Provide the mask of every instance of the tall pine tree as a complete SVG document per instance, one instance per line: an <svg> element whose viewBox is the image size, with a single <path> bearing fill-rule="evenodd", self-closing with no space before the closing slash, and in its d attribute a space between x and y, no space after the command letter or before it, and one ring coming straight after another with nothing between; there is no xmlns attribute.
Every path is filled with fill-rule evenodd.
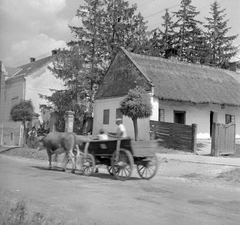
<svg viewBox="0 0 240 225"><path fill-rule="evenodd" d="M105 13L101 10L104 5L104 0L85 0L85 5L79 7L76 14L82 21L83 27L78 27L70 26L71 31L75 36L75 40L68 43L72 47L78 48L84 58L84 62L83 66L86 74L86 89L88 89L88 94L90 101L91 105L92 105L95 93L97 89L98 84L100 83L106 68L106 53L107 55L106 43L104 39L104 35L102 31L103 23L102 17L104 19Z"/></svg>
<svg viewBox="0 0 240 225"><path fill-rule="evenodd" d="M165 13L163 17L162 16L163 21L162 25L163 29L162 34L162 40L164 53L164 57L167 58L172 57L170 56L175 55L176 50L174 47L175 32L174 31L174 23L172 20L172 15L171 17L167 8L165 11Z"/></svg>
<svg viewBox="0 0 240 225"><path fill-rule="evenodd" d="M106 0L106 9L105 7L106 19L104 25L105 33L104 31L106 43L108 43L109 60L112 60L118 51L119 47L123 47L129 51L137 53L142 53L144 46L147 41L147 27L143 17L140 13L136 14L137 8L136 4L129 7L128 1L120 0Z"/></svg>
<svg viewBox="0 0 240 225"><path fill-rule="evenodd" d="M216 0L212 5L211 3L210 11L211 17L206 18L207 22L207 24L203 26L207 29L206 34L206 35L208 42L209 49L208 52L208 57L209 63L210 65L222 68L228 68L229 60L231 57L235 56L239 48L233 45L233 42L237 37L239 35L227 36L227 32L229 31L230 27L227 27L227 24L228 20L224 20L225 15L225 9L220 10L220 6Z"/></svg>
<svg viewBox="0 0 240 225"><path fill-rule="evenodd" d="M59 104L58 109L59 113L65 109L75 111L75 116L81 115L78 120L81 127L81 121L93 112L93 104L94 96L106 70L120 47L124 47L128 50L134 52L140 52L142 48L142 43L146 41L146 25L141 14L136 14L136 5L129 7L128 1L120 0L85 0L85 4L79 6L76 15L82 20L82 26L78 27L74 26L70 26L71 31L74 35L75 39L68 43L69 49L60 52L54 61L54 65L52 71L57 77L63 79L66 85L66 90L59 92L55 92L48 100L55 104ZM67 103L62 104L63 100Z"/></svg>
<svg viewBox="0 0 240 225"><path fill-rule="evenodd" d="M168 9L166 9L165 12L164 16L162 17L163 21L162 26L162 30L159 28L155 29L151 32L151 36L146 47L146 54L149 55L154 56L167 58L171 56L173 53L174 49L173 44L174 46L174 34L172 17L170 15Z"/></svg>
<svg viewBox="0 0 240 225"><path fill-rule="evenodd" d="M175 17L176 15L177 20L174 24L175 34L176 48L178 49L178 53L179 59L182 61L193 62L198 62L199 60L198 45L200 42L198 39L201 33L201 29L199 27L202 23L194 18L200 13L196 11L196 7L192 6L191 4L191 0L182 0L181 2L180 9L178 12L174 12Z"/></svg>

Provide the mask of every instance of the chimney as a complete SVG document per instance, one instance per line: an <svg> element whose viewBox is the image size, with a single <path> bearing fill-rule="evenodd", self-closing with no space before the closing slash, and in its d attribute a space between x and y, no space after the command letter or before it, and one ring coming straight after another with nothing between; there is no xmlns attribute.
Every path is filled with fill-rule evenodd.
<svg viewBox="0 0 240 225"><path fill-rule="evenodd" d="M52 50L52 55L56 55L57 54L57 50Z"/></svg>
<svg viewBox="0 0 240 225"><path fill-rule="evenodd" d="M36 58L31 57L30 60L30 62L35 62Z"/></svg>
<svg viewBox="0 0 240 225"><path fill-rule="evenodd" d="M169 59L173 61L178 61L178 51L177 50L173 48L168 48L170 49L166 49L165 52L165 58Z"/></svg>

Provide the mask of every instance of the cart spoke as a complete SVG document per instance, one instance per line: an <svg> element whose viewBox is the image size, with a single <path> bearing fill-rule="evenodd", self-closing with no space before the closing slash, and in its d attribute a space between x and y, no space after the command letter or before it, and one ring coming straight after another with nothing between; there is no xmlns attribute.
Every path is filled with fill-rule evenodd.
<svg viewBox="0 0 240 225"><path fill-rule="evenodd" d="M116 178L120 180L124 180L128 179L131 175L132 170L133 166L133 158L131 154L128 150L122 149L120 149L119 152L119 157L117 158L116 159L117 151L115 151L112 157L112 161L113 173Z"/></svg>
<svg viewBox="0 0 240 225"><path fill-rule="evenodd" d="M93 174L94 173L95 165L95 159L92 154L87 154L86 158L83 158L82 169L83 167L83 174L89 176Z"/></svg>
<svg viewBox="0 0 240 225"><path fill-rule="evenodd" d="M127 171L127 169L123 169L123 170L125 174L125 176L128 176Z"/></svg>
<svg viewBox="0 0 240 225"><path fill-rule="evenodd" d="M156 174L158 167L158 162L157 157L155 154L151 157L147 157L146 159L143 159L141 164L139 165L137 165L137 170L141 178L142 177L144 179L150 179Z"/></svg>
<svg viewBox="0 0 240 225"><path fill-rule="evenodd" d="M145 172L146 168L144 167L142 167L139 171L141 174L142 176Z"/></svg>

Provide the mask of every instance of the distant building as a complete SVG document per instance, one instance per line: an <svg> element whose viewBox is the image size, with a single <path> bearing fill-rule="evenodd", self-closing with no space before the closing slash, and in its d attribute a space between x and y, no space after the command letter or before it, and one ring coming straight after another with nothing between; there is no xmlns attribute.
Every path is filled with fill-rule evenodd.
<svg viewBox="0 0 240 225"><path fill-rule="evenodd" d="M47 95L51 95L53 93L49 89L54 89L59 90L64 89L62 80L56 78L47 67L52 66L52 61L55 57L56 51L52 51L52 55L48 57L37 60L34 58L30 58L30 63L14 68L5 67L5 73L1 72L1 84L0 115L0 128L2 129L1 133L2 139L0 144L11 145L19 145L19 138L22 131L21 124L14 122L10 120L10 113L12 106L18 103L22 100L30 100L31 98L34 107L35 117L29 125L29 130L33 125L39 126L39 122L47 121L50 117L49 113L41 112L39 108L40 104L48 104L45 99L40 99L39 94Z"/></svg>

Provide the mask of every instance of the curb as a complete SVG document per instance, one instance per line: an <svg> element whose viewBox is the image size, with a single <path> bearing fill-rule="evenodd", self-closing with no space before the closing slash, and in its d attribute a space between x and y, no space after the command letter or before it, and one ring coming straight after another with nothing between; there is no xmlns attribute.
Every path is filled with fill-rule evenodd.
<svg viewBox="0 0 240 225"><path fill-rule="evenodd" d="M192 163L207 164L218 165L229 166L240 167L240 158L221 158L215 157L209 156L211 157L201 156L194 156L182 155L164 154L158 153L157 156L159 160L164 159L176 161L179 161Z"/></svg>

